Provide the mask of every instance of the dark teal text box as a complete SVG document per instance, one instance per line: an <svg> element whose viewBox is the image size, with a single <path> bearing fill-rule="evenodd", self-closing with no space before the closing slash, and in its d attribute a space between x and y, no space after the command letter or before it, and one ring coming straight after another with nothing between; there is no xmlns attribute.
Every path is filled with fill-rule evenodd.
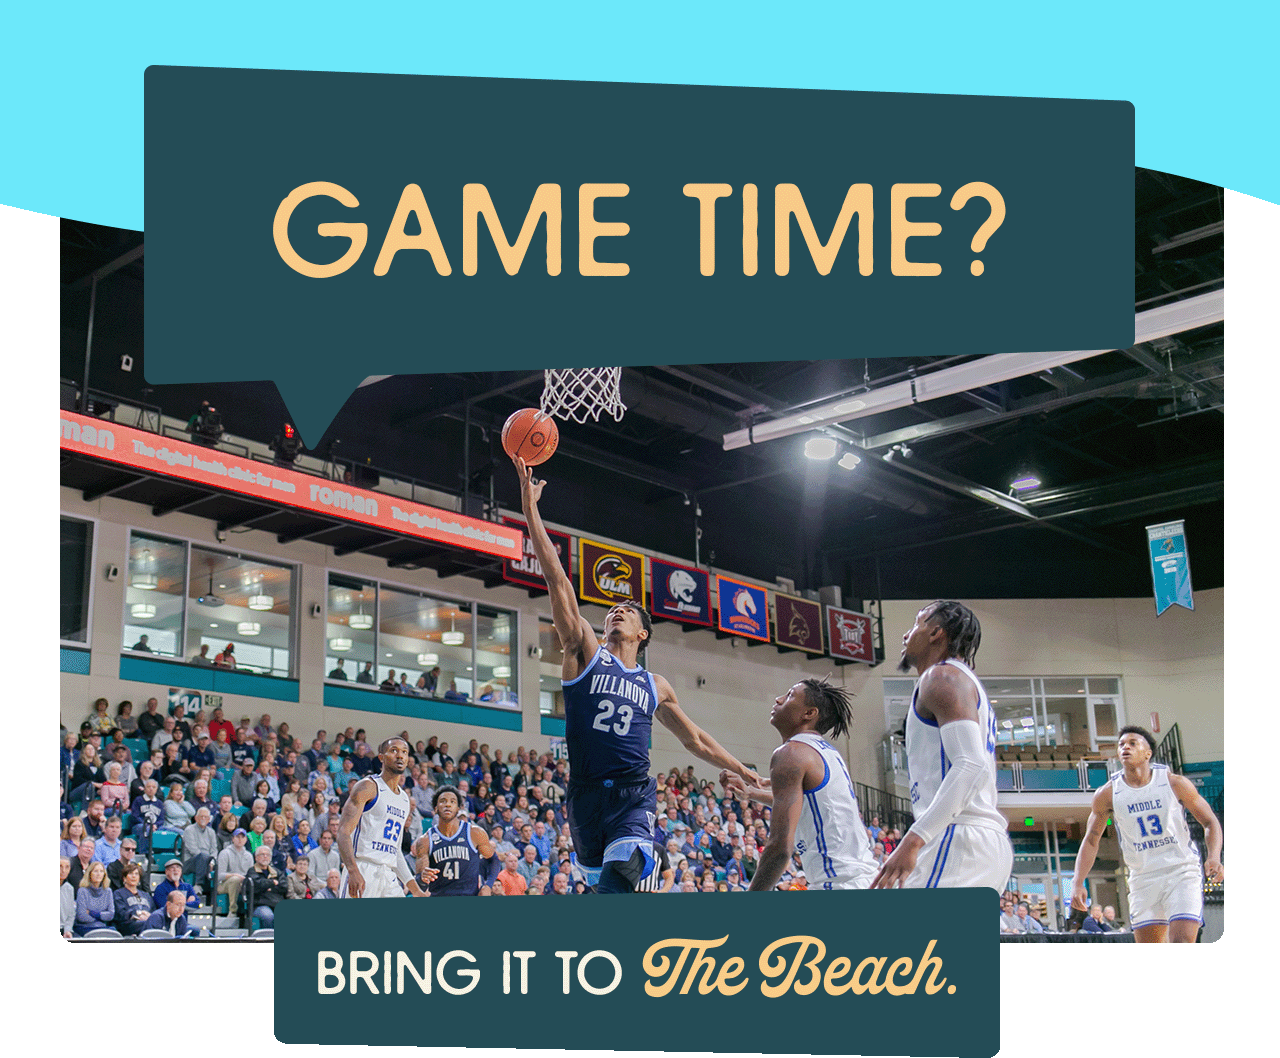
<svg viewBox="0 0 1280 1058"><path fill-rule="evenodd" d="M678 1040L679 1050L764 1053L953 1055L988 1058L999 1050L999 965L996 894L988 889L772 893L545 897L537 905L513 898L376 900L284 901L275 909L276 1037L286 1043L491 1047L495 1011L504 1025L557 1024L556 1047L599 1050L664 1050ZM685 942L718 943L704 952L716 964L707 978L701 968L684 992L696 951L691 949L673 980ZM504 991L504 952L532 951L523 995L519 959L511 957L508 991ZM781 987L801 948L800 938L815 938L797 969L790 987L775 997L764 989ZM425 979L425 952L431 952L430 994L401 965L400 952ZM352 989L353 951L357 969L378 969ZM842 989L856 976L862 985L881 986L859 994ZM559 952L577 952L569 962L569 994ZM523 1042L518 1031L505 1042L519 1046ZM769 945L796 937L768 955ZM775 970L763 972L762 956Z"/></svg>
<svg viewBox="0 0 1280 1058"><path fill-rule="evenodd" d="M1133 107L1123 102L154 67L146 74L147 381L154 383L266 379L275 381L308 445L314 445L352 389L368 374L563 367L1123 348L1133 344ZM506 273L486 224L479 221L474 275L465 274L463 195L467 184L483 184L512 244L540 184L561 187L561 271L548 275L546 219L540 220L517 274ZM785 184L798 187L817 239L828 242L851 186L870 186L871 234L864 244L857 233L867 210L855 215L828 273L821 275L796 219L784 213L791 266L777 275L774 201ZM343 273L316 279L288 266L273 231L277 212L293 191L317 181L340 186L358 205L316 196L300 201L287 223L288 244L304 260L324 265L342 258L351 239L318 233L322 224L363 224L368 244ZM411 184L421 189L450 271L421 249L400 249L381 277L374 268L402 195ZM628 225L627 235L595 239L594 259L627 264L627 276L582 275L579 189L585 184L626 184L627 195L596 200L595 221ZM906 240L905 259L939 265L938 276L893 274L893 187L937 184L937 197L912 197L900 212L906 222L941 225L940 235ZM715 204L715 273L702 274L700 203L684 186L721 183L732 190ZM952 195L973 181L994 186L1005 204L1005 219L980 251L970 244L993 210L981 197L953 210ZM756 186L757 271L744 275L744 187ZM417 235L426 220L414 214L398 229Z"/></svg>

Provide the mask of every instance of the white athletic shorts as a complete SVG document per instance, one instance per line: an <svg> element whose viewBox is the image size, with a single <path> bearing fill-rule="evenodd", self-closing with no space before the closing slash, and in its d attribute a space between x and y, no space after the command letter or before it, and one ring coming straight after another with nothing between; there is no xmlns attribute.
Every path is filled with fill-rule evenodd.
<svg viewBox="0 0 1280 1058"><path fill-rule="evenodd" d="M405 897L405 892L393 867L361 861L357 861L365 884L361 899L400 898ZM349 872L343 867L339 893L342 898L348 898L348 882Z"/></svg>
<svg viewBox="0 0 1280 1058"><path fill-rule="evenodd" d="M1006 888L1012 872L1013 852L1011 843L1006 832L983 826L953 824L945 828L922 848L917 857L915 868L904 884L905 888L939 888L987 887L1001 892Z"/></svg>
<svg viewBox="0 0 1280 1058"><path fill-rule="evenodd" d="M1200 866L1195 865L1186 866L1145 876L1129 876L1129 904L1131 927L1135 929L1145 926L1164 925L1172 921L1189 920L1203 924L1203 885Z"/></svg>

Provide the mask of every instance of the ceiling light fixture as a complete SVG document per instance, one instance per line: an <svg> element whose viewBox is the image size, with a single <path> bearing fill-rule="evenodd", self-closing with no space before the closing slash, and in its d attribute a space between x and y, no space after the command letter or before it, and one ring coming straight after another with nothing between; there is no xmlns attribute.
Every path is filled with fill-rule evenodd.
<svg viewBox="0 0 1280 1058"><path fill-rule="evenodd" d="M808 458L816 460L827 460L834 457L838 447L837 442L834 438L822 436L815 436L806 441L803 454Z"/></svg>
<svg viewBox="0 0 1280 1058"><path fill-rule="evenodd" d="M373 619L371 615L365 614L361 605L360 611L356 614L350 615L348 622L349 627L358 630L366 630L372 627L373 623Z"/></svg>
<svg viewBox="0 0 1280 1058"><path fill-rule="evenodd" d="M1033 474L1028 473L1021 475L1012 481L1010 486L1012 490L1021 492L1041 487L1042 481Z"/></svg>
<svg viewBox="0 0 1280 1058"><path fill-rule="evenodd" d="M243 636L256 636L260 634L261 628L259 622L250 622L239 622L237 625L237 633Z"/></svg>
<svg viewBox="0 0 1280 1058"><path fill-rule="evenodd" d="M860 464L861 458L852 452L846 452L840 459L837 465L846 470L852 470Z"/></svg>
<svg viewBox="0 0 1280 1058"><path fill-rule="evenodd" d="M130 586L142 590L155 590L159 584L155 573L143 572L133 574L130 580ZM137 563L138 567L149 567L153 565L153 558L150 549L143 549Z"/></svg>
<svg viewBox="0 0 1280 1058"><path fill-rule="evenodd" d="M456 630L454 621L451 617L451 626L450 631L442 633L441 641L444 645L453 646L461 646L465 641L465 634Z"/></svg>
<svg viewBox="0 0 1280 1058"><path fill-rule="evenodd" d="M334 638L329 640L330 649L337 652L343 652L351 650L354 642L348 638L340 638Z"/></svg>
<svg viewBox="0 0 1280 1058"><path fill-rule="evenodd" d="M509 678L511 674L511 670L509 666L497 666L492 671L493 678Z"/></svg>
<svg viewBox="0 0 1280 1058"><path fill-rule="evenodd" d="M139 620L148 620L153 619L156 615L156 608L153 604L139 603L131 606L130 614L133 618Z"/></svg>
<svg viewBox="0 0 1280 1058"><path fill-rule="evenodd" d="M267 611L273 609L274 605L274 598L268 595L258 594L249 597L247 603L249 609L259 611Z"/></svg>
<svg viewBox="0 0 1280 1058"><path fill-rule="evenodd" d="M429 667L437 664L439 660L438 654L434 653L421 653L417 655L418 664Z"/></svg>

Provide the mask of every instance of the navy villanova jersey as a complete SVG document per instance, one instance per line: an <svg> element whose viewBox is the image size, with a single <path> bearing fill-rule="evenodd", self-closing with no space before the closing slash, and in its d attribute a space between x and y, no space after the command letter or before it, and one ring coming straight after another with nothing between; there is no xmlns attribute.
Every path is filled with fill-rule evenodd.
<svg viewBox="0 0 1280 1058"><path fill-rule="evenodd" d="M462 818L457 831L452 838L444 836L435 826L430 829L431 845L429 855L429 866L439 871L439 876L428 886L431 896L449 896L478 895L480 886L480 856L471 839L471 824Z"/></svg>
<svg viewBox="0 0 1280 1058"><path fill-rule="evenodd" d="M593 783L609 780L620 781L644 779L648 776L650 765L651 728L658 697L652 676L642 667L627 669L602 645L584 671L572 681L562 681L571 778L574 782Z"/></svg>

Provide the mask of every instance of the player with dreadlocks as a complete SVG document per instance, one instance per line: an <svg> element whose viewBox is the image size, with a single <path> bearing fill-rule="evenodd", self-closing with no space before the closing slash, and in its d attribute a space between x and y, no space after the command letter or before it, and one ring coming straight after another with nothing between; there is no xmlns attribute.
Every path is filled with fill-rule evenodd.
<svg viewBox="0 0 1280 1058"><path fill-rule="evenodd" d="M839 738L847 733L852 712L847 691L812 677L796 684L775 700L769 720L785 741L772 755L769 778L759 787L746 787L738 776L723 771L720 778L730 792L738 791L773 808L769 838L749 887L753 891L767 891L775 888L795 850L800 856L810 890L866 889L877 871L868 832L861 818L854 788L842 756L823 736Z"/></svg>
<svg viewBox="0 0 1280 1058"><path fill-rule="evenodd" d="M913 668L920 674L905 725L909 777L915 821L872 882L872 888L913 887L989 887L1001 892L1009 880L1013 858L1006 821L997 808L995 753L996 720L985 691L972 669L981 640L980 622L968 607L953 601L937 601L920 610L911 629L905 634L899 668L906 673Z"/></svg>

